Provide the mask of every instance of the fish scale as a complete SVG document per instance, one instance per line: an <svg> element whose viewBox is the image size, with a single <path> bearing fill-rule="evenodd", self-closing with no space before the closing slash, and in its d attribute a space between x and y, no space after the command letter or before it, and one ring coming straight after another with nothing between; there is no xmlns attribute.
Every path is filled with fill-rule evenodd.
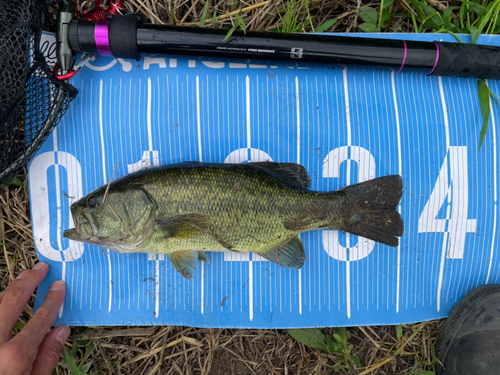
<svg viewBox="0 0 500 375"><path fill-rule="evenodd" d="M166 173L152 184L145 183L143 187L158 204L159 214L168 217L185 214L198 213L210 216L209 225L205 228L209 233L227 243L231 243L233 251L247 252L252 251L258 253L261 248L268 247L270 243L278 243L297 233L286 229L283 224L283 218L292 217L309 202L303 198L309 193L293 190L278 183L276 179L262 171L244 168L216 170L205 170L200 173L198 169L191 168L183 171L178 183L168 183L175 179L173 170L171 174ZM177 251L201 249L212 251L229 251L221 243L206 233L194 229L184 236L162 239L161 229L157 231L152 241L145 250L149 252L168 253ZM156 187L157 183L166 187L160 189ZM194 197L204 197L198 200Z"/></svg>

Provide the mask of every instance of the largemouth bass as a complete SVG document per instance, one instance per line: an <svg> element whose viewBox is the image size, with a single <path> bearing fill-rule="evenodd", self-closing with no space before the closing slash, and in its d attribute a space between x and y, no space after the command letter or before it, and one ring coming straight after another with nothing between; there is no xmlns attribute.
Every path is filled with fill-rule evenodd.
<svg viewBox="0 0 500 375"><path fill-rule="evenodd" d="M402 178L398 175L381 177L331 192L311 191L309 174L301 165L290 163L215 164L196 162L189 162L150 168L127 175L95 190L70 206L75 228L64 231L64 238L92 243L120 253L144 252L168 255L175 269L188 279L193 278L198 260L209 262L204 251L253 252L282 266L298 269L302 267L306 259L303 244L296 234L316 229L336 229L352 233L391 246L397 246L404 230L402 218L396 210L402 195Z"/></svg>

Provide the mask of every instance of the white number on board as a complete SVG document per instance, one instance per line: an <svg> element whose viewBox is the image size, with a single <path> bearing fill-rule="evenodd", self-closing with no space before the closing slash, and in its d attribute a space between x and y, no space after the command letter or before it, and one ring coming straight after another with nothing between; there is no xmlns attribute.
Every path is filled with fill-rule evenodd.
<svg viewBox="0 0 500 375"><path fill-rule="evenodd" d="M467 146L451 146L442 165L436 182L429 199L426 204L418 220L418 232L424 233L428 232L437 233L445 233L448 237L448 249L446 253L448 258L453 259L462 259L464 252L466 233L473 233L476 231L477 219L468 219L468 205L469 201L467 159ZM444 215L445 218L438 218L441 209L445 210Z"/></svg>
<svg viewBox="0 0 500 375"><path fill-rule="evenodd" d="M343 146L332 150L325 158L323 164L323 178L340 178L340 166L345 162L348 164L347 173L350 174L350 170L349 166L351 162L357 163L358 169L357 183L375 178L376 165L374 157L367 149L357 146ZM351 247L349 243L349 235L346 239L346 246L341 245L339 239L339 230L324 230L322 233L322 240L326 253L335 259L342 261L353 261L362 259L368 256L374 248L375 242L359 236L357 244ZM347 176L348 183L351 180L350 175Z"/></svg>
<svg viewBox="0 0 500 375"><path fill-rule="evenodd" d="M58 151L42 153L34 159L29 168L30 182L30 190L32 206L32 213L35 243L39 252L48 259L55 261L73 261L81 257L84 251L84 243L75 241L68 241L68 246L63 248L61 235L63 231L61 204L63 199L71 199L70 204L78 200L82 195L82 179L80 163L74 156L65 152ZM50 241L50 226L53 221L47 216L49 212L49 188L56 193L57 241ZM67 187L60 186L61 180L60 172L63 167L66 171L67 177ZM55 167L55 181L48 181L48 171L50 167ZM68 228L74 227L73 220L70 214L68 204L68 213L69 219ZM63 195L61 191L65 191L67 198Z"/></svg>

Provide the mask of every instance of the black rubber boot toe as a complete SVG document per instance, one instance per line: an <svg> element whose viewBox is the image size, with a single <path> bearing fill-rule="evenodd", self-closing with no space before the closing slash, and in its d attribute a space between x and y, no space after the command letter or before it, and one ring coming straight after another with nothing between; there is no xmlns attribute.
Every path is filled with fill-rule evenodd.
<svg viewBox="0 0 500 375"><path fill-rule="evenodd" d="M458 302L452 309L448 318L441 329L436 347L437 358L442 362L444 368L438 365L436 375L500 375L500 285L486 285L474 289L467 294L462 301Z"/></svg>

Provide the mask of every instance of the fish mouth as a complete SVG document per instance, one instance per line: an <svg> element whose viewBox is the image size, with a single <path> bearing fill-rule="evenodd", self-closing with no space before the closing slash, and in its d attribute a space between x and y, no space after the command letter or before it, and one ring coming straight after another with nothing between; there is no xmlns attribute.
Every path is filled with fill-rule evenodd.
<svg viewBox="0 0 500 375"><path fill-rule="evenodd" d="M73 240L77 240L76 241L80 240L80 237L76 230L76 228L74 228L70 229L64 230L63 235L63 237Z"/></svg>
<svg viewBox="0 0 500 375"><path fill-rule="evenodd" d="M85 212L79 212L78 207L74 206L70 208L75 228L68 229L63 232L63 237L73 240L80 241L88 241L91 239L96 237L98 232L98 228L91 215Z"/></svg>

